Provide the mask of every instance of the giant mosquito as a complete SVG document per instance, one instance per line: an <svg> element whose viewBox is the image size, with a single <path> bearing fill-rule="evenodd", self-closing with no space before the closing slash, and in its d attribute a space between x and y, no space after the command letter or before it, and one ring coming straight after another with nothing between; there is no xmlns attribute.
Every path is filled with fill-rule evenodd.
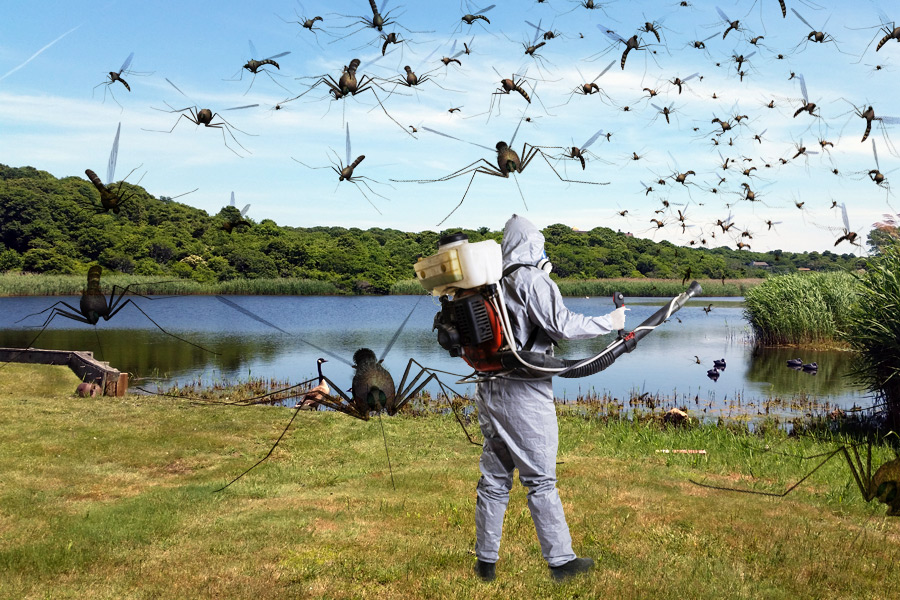
<svg viewBox="0 0 900 600"><path fill-rule="evenodd" d="M280 66L274 59L290 54L290 51L286 51L261 60L253 58L249 59L237 73L237 79L233 78L229 81L240 81L243 75L243 71L246 70L252 74L251 82L244 94L245 95L250 91L258 73L264 73L277 85L286 91L290 91L275 80L270 71L263 68L267 65L271 65L280 71ZM252 40L248 40L249 47L251 56L259 56L259 55Z"/></svg>
<svg viewBox="0 0 900 600"><path fill-rule="evenodd" d="M167 103L171 110L153 109L169 113L180 113L175 123L170 130L144 130L167 133L172 133L183 118L198 126L202 125L208 128L221 129L225 146L238 156L242 156L227 143L226 131L239 146L246 152L250 152L234 136L232 129L236 130L246 135L252 135L234 126L218 113L208 108L199 109L197 105L180 109L175 109ZM259 106L258 104L252 104L222 109L226 111L242 110ZM166 77L167 82L184 97L190 100L191 99ZM217 117L222 120L218 122L212 122Z"/></svg>
<svg viewBox="0 0 900 600"><path fill-rule="evenodd" d="M445 181L471 173L472 176L461 199L454 209L437 224L440 225L459 209L463 202L475 177L478 173L497 177L508 178L512 174L526 208L527 204L522 193L515 175L522 172L536 156L540 155L560 180L568 182L601 185L608 185L608 182L597 182L573 180L562 177L553 166L540 148L527 143L522 144L522 157L511 148L523 120L521 118L509 143L502 141L497 142L494 148L463 140L442 132L426 127L421 129L455 140L465 142L496 153L497 166L482 158L445 176L436 179L426 180L390 180L400 182L429 183Z"/></svg>
<svg viewBox="0 0 900 600"><path fill-rule="evenodd" d="M154 284L132 284L123 288L117 285L113 286L108 301L100 288L100 281L102 270L100 266L95 265L89 268L87 278L87 286L81 295L80 302L77 308L66 302L61 300L41 311L27 315L21 318L17 323L34 316L43 314L50 311L44 322L40 325L41 329L26 347L30 349L57 315L83 323L96 326L101 318L107 321L113 317L127 305L132 305L165 334L204 351L214 354L219 354L167 331L153 319L131 298L122 301L131 288L136 285L156 285ZM148 296L131 292L131 294L150 300L154 300Z"/></svg>
<svg viewBox="0 0 900 600"><path fill-rule="evenodd" d="M382 364L410 318L418 306L417 302L387 344L379 359L370 348L360 348L354 352L352 364L342 357L301 338L297 339L352 367L355 370L349 394L321 372L322 359L318 360L320 379L328 384L337 394L321 393L317 395L316 402L332 410L343 413L361 420L368 421L374 412L379 418L392 482L394 486L392 470L381 413L385 412L390 416L395 415L433 379L440 387L471 444L478 445L469 434L451 399L451 395L460 398L464 398L437 378L438 371L424 366L413 358L409 359L400 382L396 384L388 370ZM302 407L299 403L289 422L266 455L216 492L224 490L267 459L287 432ZM230 300L221 296L215 297L223 303L250 318L286 334L285 330ZM406 383L414 365L420 370ZM280 390L266 396L280 393L285 390Z"/></svg>
<svg viewBox="0 0 900 600"><path fill-rule="evenodd" d="M354 169L367 157L364 155L359 155L356 159L351 162L351 146L349 128L349 122L346 125L346 164L342 162L336 153L332 150L338 161L336 165L332 160L332 166L328 167L313 167L302 162L292 157L292 159L306 167L312 169L332 169L339 177L339 182L347 181L355 185L362 195L379 214L383 214L365 193L360 186L360 184L364 185L371 193L386 200L390 199L376 192L368 185L367 181L371 181L375 183L381 183L364 176L354 175Z"/></svg>
<svg viewBox="0 0 900 600"><path fill-rule="evenodd" d="M121 123L119 123L109 158L107 172L107 184L103 183L94 171L86 168L85 173L100 195L100 206L88 203L97 213L111 211L115 214L119 213L122 205L128 200L134 196L135 191L125 197L122 193L122 187L124 183L124 179L113 189L113 185L120 137ZM135 167L125 178L131 175L139 167Z"/></svg>

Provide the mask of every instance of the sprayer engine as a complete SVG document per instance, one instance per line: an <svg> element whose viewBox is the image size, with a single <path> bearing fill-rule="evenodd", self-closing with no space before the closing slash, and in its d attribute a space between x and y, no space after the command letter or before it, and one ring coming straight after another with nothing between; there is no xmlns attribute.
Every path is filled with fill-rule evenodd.
<svg viewBox="0 0 900 600"><path fill-rule="evenodd" d="M491 284L475 290L466 290L456 294L454 298L445 295L440 298L441 310L435 315L433 329L437 329L438 343L454 357L461 357L475 370L481 372L489 372L503 369L498 352L505 346L500 318L489 299L496 295L497 284Z"/></svg>

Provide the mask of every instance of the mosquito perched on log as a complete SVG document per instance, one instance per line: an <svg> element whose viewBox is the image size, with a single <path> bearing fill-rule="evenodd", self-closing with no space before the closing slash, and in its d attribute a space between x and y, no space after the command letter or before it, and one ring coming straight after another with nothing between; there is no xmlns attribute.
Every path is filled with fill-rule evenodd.
<svg viewBox="0 0 900 600"><path fill-rule="evenodd" d="M509 143L502 141L497 142L494 149L471 142L465 142L496 153L497 166L482 158L443 177L429 180L390 180L398 182L431 183L453 179L471 173L472 175L462 198L453 210L436 225L441 225L462 205L476 174L483 174L497 177L508 178L512 174L518 188L518 181L515 177L516 173L522 173L536 156L540 155L560 180L568 182L601 185L608 185L608 182L597 182L573 180L562 177L553 166L540 148L527 143L523 144L521 156L511 148L523 119L521 119ZM421 129L458 141L466 141L427 127ZM527 204L519 187L520 196L526 208Z"/></svg>
<svg viewBox="0 0 900 600"><path fill-rule="evenodd" d="M239 146L246 152L250 152L235 138L232 128L246 135L252 135L234 126L218 113L214 112L208 108L199 109L197 105L180 109L175 109L167 103L166 104L172 110L154 109L169 113L180 113L176 122L170 130L144 130L171 134L183 118L197 126L202 125L208 128L221 129L225 146L237 156L242 156L227 143L226 131ZM240 110L257 107L259 104L251 104L223 109L227 111ZM167 82L184 97L189 100L191 99L166 77ZM217 116L221 121L213 122Z"/></svg>

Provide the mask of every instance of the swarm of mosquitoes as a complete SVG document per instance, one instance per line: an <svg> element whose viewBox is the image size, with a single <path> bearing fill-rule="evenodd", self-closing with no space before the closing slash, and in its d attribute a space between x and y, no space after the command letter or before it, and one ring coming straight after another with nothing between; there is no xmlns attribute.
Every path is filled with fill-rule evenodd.
<svg viewBox="0 0 900 600"><path fill-rule="evenodd" d="M501 30L495 4L481 6L462 0L453 18L434 17L429 30L409 28L405 7L386 0L353 1L354 10L315 14L286 0L284 15L275 15L327 67L324 73L291 77L284 72L297 54L276 46L261 54L250 40L247 57L230 65L237 98L261 86L285 95L269 111L300 110L321 119L339 102L341 118L334 140L344 139L344 154L325 147L318 165L296 162L334 177L336 194L359 194L378 215L396 188L468 181L437 226L460 210L480 175L515 181L509 193L528 211L528 193L540 177L558 186L558 195L597 193L597 211L608 210L610 222L643 223L639 233L654 236L664 228L691 246L708 246L710 241L749 250L755 234L779 233L775 225L789 226L768 211L795 208L791 222L808 222L833 234L835 246L861 251L864 236L851 199L780 197L769 186L811 171L883 197L893 215L892 170L881 165L888 156L899 157L889 129L900 122L893 108L870 102L864 89L841 90L837 84L796 70L802 56L821 64L841 60L877 78L889 71L900 42L900 27L881 11L873 8L868 25L854 29L870 40L865 47L852 47L843 39L850 28L834 23L827 8L810 0L748 1L703 11L688 0L653 5L660 14L636 13L644 8L617 1L537 0L516 34ZM403 325L380 357L362 347L350 361L321 351L357 369L349 395L322 373L324 358L319 358L317 386L306 394L296 408L326 407L366 421L373 414L394 414L437 373L411 359L398 387L381 364ZM159 127L147 130L169 136L181 125L194 124L200 136L217 128L225 150L243 159L252 154L240 117L261 104L233 101L234 106L203 106L165 76L168 96L159 98ZM379 181L378 166L352 154L348 113L367 123L383 118L405 133L396 144L451 144L456 153L445 157L417 145L416 152L431 159L409 167L408 177ZM52 305L37 337L57 315L94 325L130 304L143 312L129 294L147 298L127 288L114 288L108 301L101 293L99 267L90 272L80 307ZM90 167L84 171L99 196L84 205L86 211L118 215L134 197L135 186L114 179L122 124L116 130L104 183ZM604 206L605 169L636 169L634 200L652 197L660 203L650 219L637 217L634 206ZM132 71L133 52L95 88L121 107L134 86L153 73ZM867 500L883 498L880 474L861 468L854 446L837 450L847 459ZM537 130L575 109L589 111L592 120L578 131L553 131L550 143L536 143ZM446 105L443 113L411 124L393 106L423 99ZM233 194L220 229L228 235L241 235L255 227L246 217L249 205L238 211ZM465 121L488 124L499 117L509 120L503 139L470 137ZM837 148L872 157L867 169L845 172ZM762 73L782 73L782 89L759 93L756 83ZM700 219L693 204L722 206L726 217ZM277 325L223 297L227 307L282 332ZM765 136L773 119L791 134L789 143ZM689 16L693 31L677 30L666 23L671 15ZM785 39L766 30L776 20L793 33ZM680 56L702 61L701 70L678 68ZM707 149L708 160L699 160L682 151L686 147ZM715 109L700 115L692 106L711 101ZM184 88L199 94L204 84L197 79ZM517 201L489 199L468 202L509 202L510 210L519 209ZM335 51L338 43L358 45L350 51ZM672 131L685 135L670 148ZM709 371L717 377L725 363ZM559 98L548 108L543 99ZM735 219L737 206L747 212ZM648 155L664 156L653 164ZM436 162L446 166L429 173ZM895 465L888 470L897 481Z"/></svg>

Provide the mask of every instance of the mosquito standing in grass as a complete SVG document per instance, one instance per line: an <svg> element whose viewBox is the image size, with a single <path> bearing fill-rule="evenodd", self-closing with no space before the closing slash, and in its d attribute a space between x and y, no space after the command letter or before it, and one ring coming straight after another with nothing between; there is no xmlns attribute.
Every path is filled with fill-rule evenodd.
<svg viewBox="0 0 900 600"><path fill-rule="evenodd" d="M479 445L468 433L462 419L457 412L451 397L464 398L440 381L436 373L441 372L424 366L413 358L408 361L400 382L396 384L388 370L382 364L418 306L418 300L387 344L379 358L371 349L363 347L354 352L352 363L344 358L297 336L292 337L355 369L349 395L343 391L343 386L338 385L325 375L321 377L336 394L322 393L317 396L316 402L332 410L343 413L361 420L368 421L373 413L377 414L381 428L392 484L395 487L385 431L381 416L384 411L390 416L395 415L430 382L435 381L446 396L453 412L470 442L475 445ZM266 460L273 452L285 435L302 407L299 403L290 420L267 454L216 492L224 490ZM223 296L215 296L219 301L254 320L288 335L285 330ZM420 370L406 383L414 365ZM251 400L281 393L283 389ZM322 359L319 360L320 372Z"/></svg>

